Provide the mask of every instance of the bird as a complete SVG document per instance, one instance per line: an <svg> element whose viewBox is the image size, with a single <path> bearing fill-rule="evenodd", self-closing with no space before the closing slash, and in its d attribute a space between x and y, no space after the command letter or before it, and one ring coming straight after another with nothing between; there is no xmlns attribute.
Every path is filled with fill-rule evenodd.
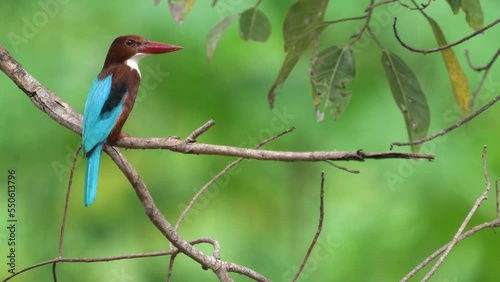
<svg viewBox="0 0 500 282"><path fill-rule="evenodd" d="M177 51L184 47L163 43L149 41L144 37L137 35L118 36L112 43L107 54L102 70L93 81L84 108L82 138L82 144L86 159L86 168L84 188L84 204L87 208L95 202L101 154L104 144L113 144L117 139L128 136L120 132L134 105L141 80L141 75L138 65L140 60L149 54L159 54Z"/></svg>

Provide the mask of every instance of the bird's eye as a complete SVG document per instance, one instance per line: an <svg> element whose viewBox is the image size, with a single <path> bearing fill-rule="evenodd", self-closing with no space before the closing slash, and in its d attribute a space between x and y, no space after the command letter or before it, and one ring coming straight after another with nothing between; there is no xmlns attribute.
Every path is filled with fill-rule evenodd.
<svg viewBox="0 0 500 282"><path fill-rule="evenodd" d="M135 41L131 39L127 39L129 40L126 40L125 44L130 47L134 45L133 44L135 43Z"/></svg>

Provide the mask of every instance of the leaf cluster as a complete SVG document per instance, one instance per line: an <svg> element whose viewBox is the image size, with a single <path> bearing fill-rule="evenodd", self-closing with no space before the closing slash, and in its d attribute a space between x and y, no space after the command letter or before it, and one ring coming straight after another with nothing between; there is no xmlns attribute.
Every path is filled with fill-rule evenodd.
<svg viewBox="0 0 500 282"><path fill-rule="evenodd" d="M393 52L386 50L370 28L371 15L377 7L384 5L399 5L422 14L429 24L439 47L443 47L441 52L448 75L453 95L464 116L468 115L470 108L470 92L467 78L452 48L445 48L448 44L438 22L425 13L431 3L419 4L414 0L408 5L396 0L379 2L371 1L363 16L330 21L324 19L329 0L299 0L290 6L282 26L285 57L275 80L268 91L268 101L271 109L274 105L276 96L289 75L306 51L312 46L313 53L310 59L309 72L312 101L318 121L324 120L325 112L329 112L333 119L339 118L348 106L352 93L350 86L355 82L356 74L355 55L352 48L361 37L367 34L377 43L381 52L381 63L385 71L388 83L394 99L403 116L410 141L418 140L427 136L431 119L428 102L417 76L408 64L399 56ZM262 1L258 0L253 6L238 14L230 14L214 26L209 33L206 42L207 57L211 62L219 41L230 25L239 17L239 28L241 38L246 41L266 42L271 34L271 23L259 6ZM364 20L365 22L360 31L343 42L320 48L319 39L323 31L330 25L353 20ZM483 14L479 0L447 0L454 15L463 10L466 15L466 22L477 31L483 27ZM174 18L179 22L186 17L193 5L193 1L169 1ZM413 145L411 150L416 153L421 146ZM172 3L183 6L181 10ZM212 5L218 5L215 0Z"/></svg>

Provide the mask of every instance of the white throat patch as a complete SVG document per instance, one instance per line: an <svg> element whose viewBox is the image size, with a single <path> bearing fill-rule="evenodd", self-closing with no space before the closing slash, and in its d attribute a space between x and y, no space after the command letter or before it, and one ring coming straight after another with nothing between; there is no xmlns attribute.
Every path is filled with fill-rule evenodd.
<svg viewBox="0 0 500 282"><path fill-rule="evenodd" d="M133 69L135 69L138 73L140 77L141 75L141 73L138 66L139 61L146 56L150 54L144 53L138 53L136 54L126 61L126 64Z"/></svg>

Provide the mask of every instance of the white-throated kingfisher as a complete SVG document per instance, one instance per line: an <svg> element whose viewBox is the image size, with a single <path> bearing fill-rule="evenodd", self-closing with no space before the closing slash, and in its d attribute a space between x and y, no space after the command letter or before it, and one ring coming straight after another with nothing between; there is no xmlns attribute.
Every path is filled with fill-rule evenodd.
<svg viewBox="0 0 500 282"><path fill-rule="evenodd" d="M139 87L141 76L138 66L139 61L144 57L151 54L159 54L173 52L182 49L182 47L163 43L151 42L141 36L133 35L119 36L112 42L101 71L93 82L86 101L83 118L83 131L82 135L84 152L87 159L84 189L84 206L89 206L94 202L96 195L101 153L104 143L111 144L119 138L126 136L120 132L134 105Z"/></svg>

